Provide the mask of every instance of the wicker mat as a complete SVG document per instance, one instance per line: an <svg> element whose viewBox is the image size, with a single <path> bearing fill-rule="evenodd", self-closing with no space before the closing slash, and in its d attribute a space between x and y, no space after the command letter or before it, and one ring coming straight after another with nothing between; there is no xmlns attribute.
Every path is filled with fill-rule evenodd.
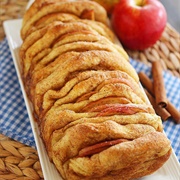
<svg viewBox="0 0 180 180"><path fill-rule="evenodd" d="M23 144L22 144L0 134L0 180L12 179L21 180L43 179L43 176L39 160L38 155L36 150ZM131 57L136 60L141 61L148 65L151 65L151 62L159 59L161 62L164 69L167 70L175 76L180 77L180 53L179 55L180 49L180 36L174 28L173 29L168 23L162 36L158 42L154 46L143 51L131 51L127 49L126 50ZM0 42L5 36L3 29L2 24L4 20L11 19L20 18L24 12L26 4L27 4L28 0L1 0L0 5Z"/></svg>
<svg viewBox="0 0 180 180"><path fill-rule="evenodd" d="M43 176L39 159L38 155L36 150L23 144L13 140L5 136L0 134L0 180L7 180L11 179L20 180L31 180L35 179L36 180L43 179Z"/></svg>
<svg viewBox="0 0 180 180"><path fill-rule="evenodd" d="M25 11L25 10L28 0L0 0L0 41L4 38L5 34L4 29L3 31L3 26L2 26L4 21L6 20L13 19L21 18Z"/></svg>

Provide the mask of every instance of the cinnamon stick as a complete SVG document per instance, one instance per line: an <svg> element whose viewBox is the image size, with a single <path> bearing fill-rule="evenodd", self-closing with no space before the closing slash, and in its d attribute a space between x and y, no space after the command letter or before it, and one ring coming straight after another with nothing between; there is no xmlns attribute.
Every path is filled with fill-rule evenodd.
<svg viewBox="0 0 180 180"><path fill-rule="evenodd" d="M143 72L139 72L139 74L138 75L141 82L144 87L153 95L154 95L153 86L153 84L150 78Z"/></svg>
<svg viewBox="0 0 180 180"><path fill-rule="evenodd" d="M164 108L162 108L156 104L155 98L146 90L145 91L145 92L154 109L155 109L155 111L162 119L163 120L165 121L166 120L170 117L171 117L171 114Z"/></svg>
<svg viewBox="0 0 180 180"><path fill-rule="evenodd" d="M155 61L153 62L152 63L152 70L153 82L153 86L154 92L156 103L157 104L162 107L166 107L167 105L167 100L165 86L164 87L163 72L162 67L160 61Z"/></svg>
<svg viewBox="0 0 180 180"><path fill-rule="evenodd" d="M143 72L139 72L139 75L138 73L141 82L142 84L152 96L154 96L153 85L153 84L150 78ZM172 103L168 100L167 106L166 109L171 115L173 119L174 119L176 123L180 123L180 113ZM165 108L160 108L163 109ZM165 116L164 114L163 116Z"/></svg>
<svg viewBox="0 0 180 180"><path fill-rule="evenodd" d="M179 124L180 122L180 113L172 103L168 102L166 109L167 109L167 110L171 115L176 122L177 123Z"/></svg>

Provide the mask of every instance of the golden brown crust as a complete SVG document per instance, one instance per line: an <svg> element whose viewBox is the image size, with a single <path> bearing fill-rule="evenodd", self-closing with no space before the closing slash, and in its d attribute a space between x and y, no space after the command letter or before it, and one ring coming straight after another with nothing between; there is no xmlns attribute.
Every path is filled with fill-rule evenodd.
<svg viewBox="0 0 180 180"><path fill-rule="evenodd" d="M48 0L44 3L42 3L42 2L37 4L35 0L35 2L34 5L30 7L29 12L28 10L24 18L21 33L22 38L23 40L26 36L28 30L41 18L46 15L51 13L62 12L70 13L79 17L80 17L82 12L85 10L94 10L95 18L95 20L99 21L106 24L107 22L107 14L105 10L97 3L92 1L80 1L82 0L76 1L56 1L50 0L48 3Z"/></svg>
<svg viewBox="0 0 180 180"><path fill-rule="evenodd" d="M68 33L75 32L80 32L83 34L82 30L83 31L88 31L92 33L97 36L96 39L99 39L100 45L96 48L100 49L104 48L105 50L114 51L118 51L127 59L128 59L127 55L124 50L116 45L112 44L105 38L101 37L102 36L107 37L112 36L106 31L101 31L104 29L100 27L97 29L95 29L94 26L88 26L87 23L81 22L75 22L63 23L59 21L56 21L41 29L36 30L36 31L31 33L26 39L23 45L20 50L20 56L23 62L23 72L25 79L29 70L30 66L35 66L37 63L39 61L47 55L47 53L40 55L43 52L48 49L56 50L59 45L58 41L61 36L63 36ZM82 48L84 47L82 45L79 49L80 50ZM68 51L68 47L66 47L66 51ZM92 37L92 42L94 42L93 38ZM74 49L69 49L69 51L71 50L72 51ZM93 46L89 45L89 48ZM61 49L64 50L63 46ZM100 36L98 38L98 35L102 35ZM56 56L58 55L56 52ZM45 57L46 59L49 57Z"/></svg>
<svg viewBox="0 0 180 180"><path fill-rule="evenodd" d="M77 124L66 129L66 127L62 129L55 131L52 136L52 144L51 144L54 156L53 158L59 158L59 162L60 160L64 165L65 161L78 156L80 150L85 147L96 144L100 142L106 141L114 139L122 139L133 140L142 136L143 136L148 133L155 131L155 129L151 126L147 125L133 124L121 125L113 121L109 120L101 123L87 123ZM61 152L59 152L59 149L61 149Z"/></svg>
<svg viewBox="0 0 180 180"><path fill-rule="evenodd" d="M118 56L119 60L117 61L114 59L117 57L117 53L110 52L104 51L99 51L95 50L93 51L89 51L85 52L77 53L77 55L71 57L66 61L62 63L62 65L57 68L48 76L44 79L37 83L35 87L33 85L32 90L34 87L34 94L32 94L33 100L34 98L35 108L36 112L38 113L38 108L41 104L40 103L42 100L44 94L49 90L59 89L63 87L67 78L73 73L75 73L81 71L85 71L89 69L94 70L109 70L107 69L126 71L136 82L138 81L138 77L135 71L129 63L125 59L124 61L122 57ZM123 93L129 97L133 98L134 96L134 103L138 98L139 100L136 102L142 102L139 97L136 97L136 96L133 92L128 94L130 87L122 84L116 85L108 85L112 87L105 87L96 95L99 96L104 97L104 95L103 91L108 91L108 89L112 89L109 92L109 96L114 94L118 97L118 89ZM92 101L99 99L95 94L92 98ZM63 78L58 78L61 77Z"/></svg>
<svg viewBox="0 0 180 180"><path fill-rule="evenodd" d="M89 99L88 105L87 105L81 109L82 112L87 110L89 111L92 104L96 105L92 107L94 107L98 105L98 100L100 106L100 100L102 103L102 100L106 98L107 102L109 97L111 100L113 96L114 98L114 102L118 103L121 101L117 100L116 102L117 97L121 98L125 98L127 103L134 102L135 99L140 102L146 102L145 96L142 92L142 90L138 88L138 84L127 74L123 72L119 71L105 71L107 72L99 71L90 71L92 72L87 71L89 72L80 73L78 77L72 79L65 84L62 89L58 90L49 90L44 94L42 106L43 111L47 111L51 107L54 105L59 106L63 104L74 102L74 103L78 103ZM123 92L119 90L122 93L119 95L113 90L112 94L107 96L108 93L104 94L104 97L94 99L93 98L100 90L105 84L115 84L115 82L118 83L118 82L124 84L124 89L125 87L127 91L126 84L130 86L129 90L134 94L134 100L129 98L127 98L127 92L123 94ZM114 81L114 78L118 78L118 81ZM128 84L131 83L131 85Z"/></svg>
<svg viewBox="0 0 180 180"><path fill-rule="evenodd" d="M62 0L36 0L25 14L21 32L23 43L20 49L20 55L22 67L22 75L27 93L32 103L39 127L41 135L50 159L55 165L64 179L73 180L79 179L96 180L100 179L105 180L127 180L141 177L152 173L162 166L168 159L171 153L171 148L169 140L163 133L163 128L161 119L155 113L152 107L147 101L145 94L140 86L138 76L135 70L129 63L129 58L123 48L114 44L114 35L110 29L106 26L107 17L104 9L93 1L86 1L80 0L76 1Z"/></svg>
<svg viewBox="0 0 180 180"><path fill-rule="evenodd" d="M111 147L104 151L98 154L96 154L91 157L79 157L71 159L64 164L62 168L65 172L66 178L69 179L91 179L92 176L95 179L111 179L114 177L122 179L131 179L139 177L150 174L153 172L163 164L164 160L167 160L170 155L171 149L169 142L162 133L152 132L140 138L138 138L133 141L124 142L117 145ZM55 159L55 163L59 163Z"/></svg>

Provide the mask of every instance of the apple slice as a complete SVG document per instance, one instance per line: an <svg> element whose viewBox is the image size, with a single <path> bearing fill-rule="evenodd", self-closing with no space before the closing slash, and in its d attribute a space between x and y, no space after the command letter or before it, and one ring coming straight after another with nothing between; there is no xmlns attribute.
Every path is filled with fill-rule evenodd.
<svg viewBox="0 0 180 180"><path fill-rule="evenodd" d="M89 10L86 9L81 13L80 18L82 19L86 19L93 20L94 22L95 18L95 14L93 9Z"/></svg>
<svg viewBox="0 0 180 180"><path fill-rule="evenodd" d="M91 102L82 109L83 112L92 112L90 111L96 107L108 104L116 104L118 103L123 104L127 104L132 102L128 99L124 97L114 97L110 96L112 97L107 97L100 99L96 101Z"/></svg>
<svg viewBox="0 0 180 180"><path fill-rule="evenodd" d="M91 146L86 147L80 150L78 156L81 157L90 156L94 154L98 153L112 146L123 142L127 142L129 140L125 139L116 139L118 140L114 140L102 142Z"/></svg>
<svg viewBox="0 0 180 180"><path fill-rule="evenodd" d="M141 112L154 113L154 111L151 106L147 105L135 104L108 104L100 106L99 106L92 109L91 108L91 112L100 112L96 115L99 116L105 116L121 114L131 115L136 113Z"/></svg>
<svg viewBox="0 0 180 180"><path fill-rule="evenodd" d="M93 92L89 92L83 95L79 98L78 98L76 102L84 101L85 100L89 99L90 96L96 93L95 91L91 91Z"/></svg>

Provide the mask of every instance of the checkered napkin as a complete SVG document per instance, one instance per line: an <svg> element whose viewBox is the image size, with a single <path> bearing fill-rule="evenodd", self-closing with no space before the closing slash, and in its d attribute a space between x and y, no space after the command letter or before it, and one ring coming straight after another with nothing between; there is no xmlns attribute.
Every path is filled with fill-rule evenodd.
<svg viewBox="0 0 180 180"><path fill-rule="evenodd" d="M16 73L13 63L9 48L6 39L0 43L0 99L1 97L0 104L0 133L1 133L23 143L35 147L35 144L27 112ZM164 76L167 93L168 99L180 110L180 79L176 78L168 73L164 73ZM172 119L168 119L170 120L163 122L165 131L168 137L172 141L172 146L180 162L180 125L176 125ZM141 71L145 72L149 77L151 74L150 68L142 63L132 60L131 59L131 63L137 72Z"/></svg>
<svg viewBox="0 0 180 180"><path fill-rule="evenodd" d="M23 143L27 145L35 147L35 144L33 135L30 123L25 105L22 94L18 79L9 48L6 38L4 41L0 42L0 133Z"/></svg>

